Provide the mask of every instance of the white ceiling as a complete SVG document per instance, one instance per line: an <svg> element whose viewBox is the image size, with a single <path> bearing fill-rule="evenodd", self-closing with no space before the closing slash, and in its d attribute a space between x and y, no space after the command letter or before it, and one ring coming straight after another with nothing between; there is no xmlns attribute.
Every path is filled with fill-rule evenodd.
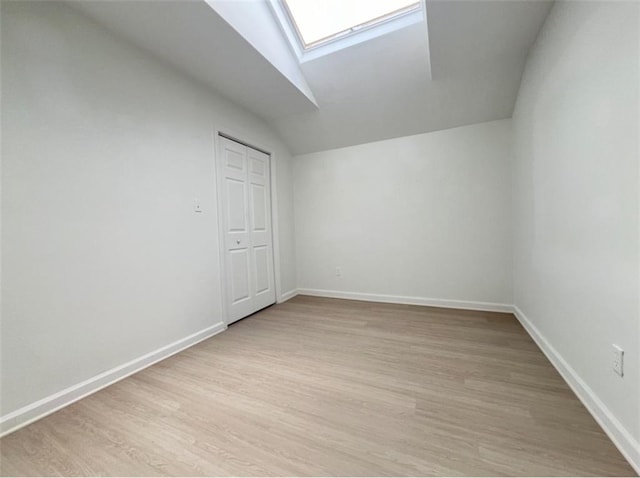
<svg viewBox="0 0 640 478"><path fill-rule="evenodd" d="M223 15L230 18L238 8L246 7L246 1L231 5L229 1L209 0L212 4L221 3L222 13L218 13L205 0L72 0L67 3L76 8L114 32L161 58L231 100L266 120L291 114L317 109L311 94L294 78L273 65L273 55L259 52L252 44L224 19ZM272 12L263 5L256 4L256 13ZM262 25L265 19L261 17L257 23Z"/></svg>
<svg viewBox="0 0 640 478"><path fill-rule="evenodd" d="M319 106L318 110L283 117L275 122L277 130L295 153L310 152L437 130L485 121L507 118L512 114L527 54L553 3L548 1L448 1L427 1L427 27L423 24L417 24L376 39L303 64L302 68ZM428 60L430 56L432 80L428 76Z"/></svg>
<svg viewBox="0 0 640 478"><path fill-rule="evenodd" d="M244 24L234 28L216 10L219 0L171 1L88 1L72 2L87 14L116 32L158 55L218 92L270 122L295 154L322 150L511 117L528 51L553 4L551 0L439 0L426 2L427 20L302 64L303 81L298 66L277 64L254 37L247 41L247 1L243 2ZM265 0L253 0L257 25L264 25Z"/></svg>

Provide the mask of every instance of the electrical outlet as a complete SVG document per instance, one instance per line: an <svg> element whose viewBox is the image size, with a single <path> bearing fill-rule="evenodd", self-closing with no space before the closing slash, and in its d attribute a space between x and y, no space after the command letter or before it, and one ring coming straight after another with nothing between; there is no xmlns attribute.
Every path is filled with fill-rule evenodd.
<svg viewBox="0 0 640 478"><path fill-rule="evenodd" d="M613 350L614 354L613 363L613 369L616 373L622 377L624 374L623 366L624 364L624 350L617 345L613 344Z"/></svg>
<svg viewBox="0 0 640 478"><path fill-rule="evenodd" d="M341 277L342 275L342 271L341 267L336 267L335 272L336 277Z"/></svg>

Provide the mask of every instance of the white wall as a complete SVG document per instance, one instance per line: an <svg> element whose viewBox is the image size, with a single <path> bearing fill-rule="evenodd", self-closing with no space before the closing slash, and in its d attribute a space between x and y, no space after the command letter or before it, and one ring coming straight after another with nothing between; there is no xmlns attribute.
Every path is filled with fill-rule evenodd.
<svg viewBox="0 0 640 478"><path fill-rule="evenodd" d="M585 2L556 2L529 57L513 118L515 163L514 170L514 285L515 303L560 364L565 363L570 378L608 427L616 432L618 441L640 468L640 389L639 240L639 148L639 25L640 5L636 2ZM615 342L626 350L626 375L622 379L612 371L612 346Z"/></svg>
<svg viewBox="0 0 640 478"><path fill-rule="evenodd" d="M395 296L395 300L430 303L432 299L447 301L444 305L466 306L462 301L511 305L511 176L509 160L510 119L468 126L294 157L294 198L298 278L298 287L307 292L316 291ZM336 267L342 268L342 277L336 277Z"/></svg>
<svg viewBox="0 0 640 478"><path fill-rule="evenodd" d="M2 2L2 325L2 416L100 373L218 323L222 320L213 152L213 128L226 128L274 153L276 167L282 290L295 289L290 156L278 138L257 118L209 92L147 54L117 38L64 4L49 2ZM193 199L201 198L203 214L193 213Z"/></svg>

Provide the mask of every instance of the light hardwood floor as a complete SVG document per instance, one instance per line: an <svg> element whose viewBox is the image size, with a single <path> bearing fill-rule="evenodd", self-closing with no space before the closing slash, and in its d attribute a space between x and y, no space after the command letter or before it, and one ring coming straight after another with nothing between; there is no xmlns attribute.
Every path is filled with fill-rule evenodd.
<svg viewBox="0 0 640 478"><path fill-rule="evenodd" d="M229 330L105 389L0 440L2 475L504 475L634 475L627 463L512 315L316 298L300 296L232 325Z"/></svg>

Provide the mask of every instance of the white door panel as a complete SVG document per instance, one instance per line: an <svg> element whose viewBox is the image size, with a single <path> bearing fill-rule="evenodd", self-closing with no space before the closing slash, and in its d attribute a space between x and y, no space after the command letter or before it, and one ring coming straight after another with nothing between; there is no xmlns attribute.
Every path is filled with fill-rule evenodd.
<svg viewBox="0 0 640 478"><path fill-rule="evenodd" d="M248 256L248 248L231 250L229 254L230 260L229 262L231 267L230 273L231 281L231 303L236 304L241 301L250 299L249 257Z"/></svg>
<svg viewBox="0 0 640 478"><path fill-rule="evenodd" d="M228 200L227 204L228 224L228 232L247 232L247 223L246 225L247 214L245 204L246 190L246 185L243 181L233 178L225 178L226 186L226 192Z"/></svg>
<svg viewBox="0 0 640 478"><path fill-rule="evenodd" d="M253 214L252 221L252 231L259 232L265 232L267 228L267 215L268 215L266 207L267 200L265 186L257 184L251 184L251 202Z"/></svg>
<svg viewBox="0 0 640 478"><path fill-rule="evenodd" d="M239 150L233 147L227 149L227 154L225 158L225 162L226 166L232 169L236 169L242 171L244 171L246 164L245 157L242 151Z"/></svg>
<svg viewBox="0 0 640 478"><path fill-rule="evenodd" d="M266 168L266 162L264 159L253 154L251 157L251 173L257 176L265 177Z"/></svg>
<svg viewBox="0 0 640 478"><path fill-rule="evenodd" d="M268 251L267 246L254 247L254 257L256 273L255 281L256 295L261 294L269 290L269 279L268 274L269 270L268 263Z"/></svg>
<svg viewBox="0 0 640 478"><path fill-rule="evenodd" d="M266 154L220 136L219 147L218 173L220 176L222 221L224 233L225 261L226 276L225 281L228 323L234 322L275 302L275 295L271 220L270 181L270 157Z"/></svg>

